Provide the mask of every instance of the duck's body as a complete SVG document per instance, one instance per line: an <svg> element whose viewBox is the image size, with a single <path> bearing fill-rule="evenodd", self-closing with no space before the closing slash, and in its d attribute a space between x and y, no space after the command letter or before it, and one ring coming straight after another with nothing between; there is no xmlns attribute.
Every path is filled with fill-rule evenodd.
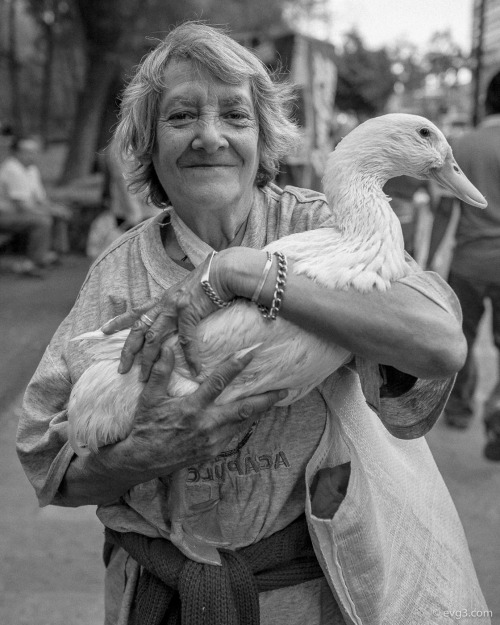
<svg viewBox="0 0 500 625"><path fill-rule="evenodd" d="M411 115L388 115L366 122L350 133L329 157L323 182L325 194L333 211L331 220L320 229L286 236L263 249L282 252L291 260L294 274L303 274L329 289L354 288L364 293L374 288L385 290L396 280L407 274L401 226L381 188L389 178L405 174L420 178L427 178L442 170L451 158L451 150L442 133L426 119ZM348 350L327 342L281 318L271 322L262 317L255 305L245 300L238 300L231 308L218 311L203 320L198 327L198 338L203 377L207 377L222 360L239 350L255 347L252 361L238 378L225 389L218 399L218 403L227 403L239 398L275 389L289 389L289 396L280 403L287 406L303 396L352 357ZM142 389L137 363L127 375L117 374L117 361L129 330L108 337L97 331L78 338L103 339L90 345L96 360L75 384L69 403L70 439L78 454L125 438L131 430L138 398ZM174 349L176 367L167 391L171 396L183 396L196 389L200 381L191 378L176 336L167 341ZM458 196L478 206L487 203L451 160L448 185ZM419 135L424 128L429 130L430 138Z"/></svg>

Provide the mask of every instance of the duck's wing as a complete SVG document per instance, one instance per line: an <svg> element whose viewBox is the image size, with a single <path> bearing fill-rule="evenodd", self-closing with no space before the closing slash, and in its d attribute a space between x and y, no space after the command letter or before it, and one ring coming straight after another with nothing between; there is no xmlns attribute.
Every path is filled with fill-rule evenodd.
<svg viewBox="0 0 500 625"><path fill-rule="evenodd" d="M273 321L264 319L254 304L244 299L237 301L232 307L217 311L202 321L197 328L202 374L197 381L202 381L222 362L233 354L242 350L254 348L253 360L237 378L223 391L216 403L227 403L243 397L270 390L289 389L289 395L284 403L288 404L304 395L350 358L350 353L346 350L322 340L280 317ZM333 228L326 228L287 236L274 242L264 249L283 251L294 262L293 273L303 273L322 284L335 288L339 270L332 258L342 249L344 244L338 231ZM172 344L176 360L175 372L180 375L180 383L190 378L182 352L175 337ZM179 383L177 391L173 383L169 388L169 394L184 395L187 385Z"/></svg>
<svg viewBox="0 0 500 625"><path fill-rule="evenodd" d="M255 305L243 299L229 309L218 311L203 320L198 330L200 358L202 363L202 377L207 377L217 365L233 354L245 349L253 349L253 360L244 370L219 396L217 403L224 404L240 398L272 390L289 389L290 392L283 405L292 403L315 387L351 356L347 350L328 343L312 334L281 318L271 321L263 318Z"/></svg>
<svg viewBox="0 0 500 625"><path fill-rule="evenodd" d="M351 285L354 276L363 271L364 267L364 245L356 245L351 241L346 241L338 230L332 227L323 227L318 229L290 235L269 243L264 249L271 252L279 251L285 254L289 260L293 260L293 274L306 276L320 285L330 289L342 289Z"/></svg>
<svg viewBox="0 0 500 625"><path fill-rule="evenodd" d="M86 369L75 383L70 394L67 411L70 444L78 455L85 455L91 452L96 453L101 446L114 443L127 437L131 430L139 398L144 386L139 377L139 366L134 366L127 374L118 374L115 360L106 358L97 360Z"/></svg>
<svg viewBox="0 0 500 625"><path fill-rule="evenodd" d="M91 354L95 360L111 359L115 360L120 358L121 351L130 332L130 329L125 329L110 335L105 334L100 330L92 331L79 335L70 341L86 341L85 349Z"/></svg>

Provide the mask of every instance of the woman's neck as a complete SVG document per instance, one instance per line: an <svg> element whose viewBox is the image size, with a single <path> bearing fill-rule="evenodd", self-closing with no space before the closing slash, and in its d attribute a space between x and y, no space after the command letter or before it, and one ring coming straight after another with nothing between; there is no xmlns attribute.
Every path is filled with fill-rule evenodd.
<svg viewBox="0 0 500 625"><path fill-rule="evenodd" d="M244 236L247 222L251 207L250 205L245 212L239 211L233 211L224 213L220 212L198 212L194 214L183 211L176 212L179 218L203 241L212 247L214 250L219 251L232 246L240 245Z"/></svg>

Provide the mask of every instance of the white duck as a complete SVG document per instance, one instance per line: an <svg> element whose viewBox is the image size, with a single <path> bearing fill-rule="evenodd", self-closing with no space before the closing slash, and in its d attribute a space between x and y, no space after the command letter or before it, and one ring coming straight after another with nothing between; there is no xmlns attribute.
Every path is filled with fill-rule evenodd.
<svg viewBox="0 0 500 625"><path fill-rule="evenodd" d="M323 181L324 191L334 216L320 229L287 236L266 246L265 250L282 252L293 261L293 273L305 275L329 289L344 289L353 287L363 292L376 288L384 291L396 280L407 274L401 227L382 189L388 179L402 174L422 179L433 178L465 202L477 207L486 207L486 200L464 175L453 158L450 146L438 128L425 118L406 114L389 114L369 120L351 131L328 157ZM219 310L202 321L197 329L203 378L228 356L240 350L254 348L254 357L243 373L224 390L216 402L222 405L239 398L278 388L289 388L289 395L279 405L289 405L303 396L351 358L351 354L344 348L327 343L281 318L271 322L264 319L253 304L246 300L239 300L231 308ZM131 430L138 398L143 386L139 379L139 363L126 375L117 374L117 361L129 330L108 336L99 331L87 333L72 340L96 340L90 348L95 360L74 386L68 405L70 442L77 454L96 453L99 447L125 438ZM199 561L215 564L221 562L213 545L222 544L215 529L213 537L197 536L192 529L200 512L190 514L184 499L184 472L180 471L172 480L172 541L188 556ZM170 396L182 396L193 392L201 382L192 380L176 336L167 342L174 349L176 366L167 391Z"/></svg>

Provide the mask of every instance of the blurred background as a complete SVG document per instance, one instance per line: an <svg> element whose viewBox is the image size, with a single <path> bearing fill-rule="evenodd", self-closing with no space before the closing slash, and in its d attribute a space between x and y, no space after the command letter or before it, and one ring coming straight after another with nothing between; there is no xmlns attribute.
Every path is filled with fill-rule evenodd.
<svg viewBox="0 0 500 625"><path fill-rule="evenodd" d="M297 86L296 116L304 132L300 148L283 163L278 183L319 189L325 155L355 126L367 118L389 112L421 113L436 123L450 139L482 120L485 85L500 68L500 0L182 0L0 0L0 163L7 158L13 135L37 135L42 148L37 163L50 200L64 204L71 211L63 260L42 281L26 280L18 270L26 242L22 236L0 233L0 459L3 507L0 517L0 591L5 601L0 607L0 621L9 625L88 625L102 622L102 530L91 507L72 510L53 508L39 509L33 492L20 468L14 449L15 431L24 389L55 329L72 305L91 262L101 249L89 245L89 234L99 221L117 237L124 219L116 214L111 222L101 219L110 210L110 169L102 155L114 128L122 90L134 66L172 26L191 18L226 27L234 38L253 50L272 69L290 77ZM484 435L479 417L467 432L447 429L438 423L427 438L462 519L480 581L493 616L492 622L500 625L500 497L500 466L481 457ZM424 267L433 215L434 190L424 185L405 187L400 206L406 246ZM484 319L476 349L480 366L477 399L478 410L495 383L497 367L488 318ZM452 226L435 260L435 268L446 278L453 236ZM389 194L397 201L399 188L396 180Z"/></svg>
<svg viewBox="0 0 500 625"><path fill-rule="evenodd" d="M71 205L77 214L69 227L72 250L84 252L89 225L102 208L104 165L99 155L109 141L115 122L120 93L133 67L169 28L186 19L198 19L227 27L235 38L255 51L268 66L289 75L298 86L296 116L304 130L304 142L283 166L280 182L319 189L324 157L343 135L364 119L387 112L410 112L424 115L439 125L448 136L462 131L479 120L484 85L500 65L500 2L496 0L428 0L416 2L391 0L205 0L120 0L0 0L0 161L7 155L10 135L38 134L45 152L38 165L51 197Z"/></svg>
<svg viewBox="0 0 500 625"><path fill-rule="evenodd" d="M62 144L57 182L62 185L95 172L97 151L106 145L114 124L119 94L133 66L171 26L189 18L227 26L235 38L252 49L273 69L279 65L300 87L298 118L305 125L308 142L304 149L308 157L316 149L329 147L357 121L385 112L406 111L424 114L445 130L474 123L480 115L481 88L500 63L500 7L497 0L451 0L435 2L312 0L186 0L179 2L164 0L1 0L0 5L0 123L3 133L39 134L46 147Z"/></svg>

